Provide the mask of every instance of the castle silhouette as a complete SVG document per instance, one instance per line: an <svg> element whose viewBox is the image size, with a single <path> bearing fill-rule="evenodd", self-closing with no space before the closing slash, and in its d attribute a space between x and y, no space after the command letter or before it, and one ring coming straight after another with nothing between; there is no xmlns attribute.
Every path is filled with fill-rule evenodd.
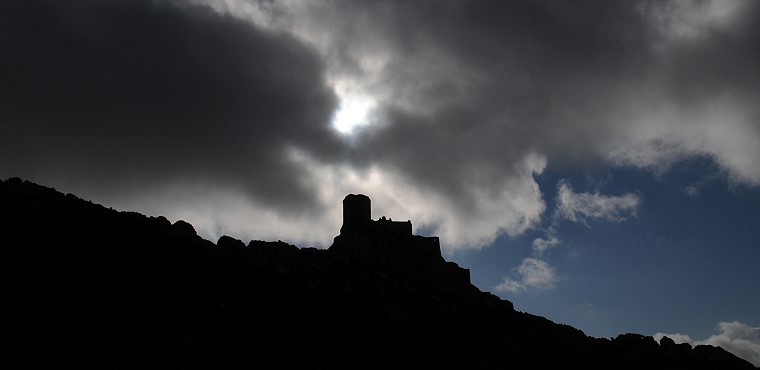
<svg viewBox="0 0 760 370"><path fill-rule="evenodd" d="M333 243L328 249L332 254L353 260L373 264L383 265L392 271L410 278L439 282L461 283L470 283L470 271L444 259L441 254L439 238L414 235L411 221L396 221L382 217L376 221L371 219L371 199L363 194L348 194L343 201L343 224L340 230L340 235L336 236Z"/></svg>

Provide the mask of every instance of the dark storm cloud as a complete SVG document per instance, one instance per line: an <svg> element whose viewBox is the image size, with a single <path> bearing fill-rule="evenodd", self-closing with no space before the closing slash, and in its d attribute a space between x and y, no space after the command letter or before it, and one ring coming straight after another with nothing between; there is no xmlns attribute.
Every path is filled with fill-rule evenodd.
<svg viewBox="0 0 760 370"><path fill-rule="evenodd" d="M454 244L483 246L502 233L518 234L540 223L546 204L533 176L549 166L624 165L662 168L691 155L710 156L738 182L760 185L760 69L760 6L758 2L680 1L325 1L169 0L164 1L6 1L0 4L0 126L0 176L18 175L78 189L95 189L103 194L158 188L167 184L201 184L225 193L225 205L210 206L220 215L243 192L258 210L257 222L289 223L278 217L308 214L299 227L305 234L327 228L325 220L346 192L367 191L379 205L393 203L401 217L415 217ZM372 101L370 124L343 138L329 124L341 98ZM286 230L270 223L255 230Z"/></svg>
<svg viewBox="0 0 760 370"><path fill-rule="evenodd" d="M668 165L693 155L713 157L736 181L760 185L760 167L752 158L760 153L760 110L755 103L760 95L758 72L758 7L757 2L683 1L585 1L581 3L546 1L438 1L392 2L354 1L316 2L280 1L267 8L270 27L295 34L318 47L333 79L353 84L358 92L376 99L375 124L358 129L349 159L357 167L376 165L404 178L411 186L446 198L450 208L439 206L437 212L444 214L441 228L456 228L455 235L467 233L475 225L494 224L484 232L497 234L510 229L508 216L535 224L542 200L528 171L544 169L538 161L526 167L531 154L545 157L550 166L629 165L667 170ZM515 197L525 201L510 205Z"/></svg>
<svg viewBox="0 0 760 370"><path fill-rule="evenodd" d="M390 117L391 129L428 131L434 128L443 132L431 132L453 146L462 145L480 161L494 149L486 133L491 132L507 134L490 136L495 139L506 139L517 146L514 152L523 152L530 144L531 135L544 138L550 133L547 127L556 128L552 121L568 121L556 112L557 108L575 106L584 110L589 104L587 94L610 79L614 69L622 73L638 64L620 54L603 52L608 44L615 46L611 36L597 37L589 30L580 30L578 35L569 34L572 25L557 24L558 18L537 4L522 5L505 2L467 2L442 10L434 2L421 6L400 9L389 18L368 27L371 33L386 33L400 38L387 43L392 59L382 72L383 82L394 86L388 89L401 92L397 99L391 98L391 104L405 105L409 99L412 107ZM476 143L456 140L468 134L480 140ZM576 21L582 29L590 27ZM606 94L600 93L595 98L604 98ZM419 136L404 133L402 137ZM416 123L418 127L407 127Z"/></svg>
<svg viewBox="0 0 760 370"><path fill-rule="evenodd" d="M165 1L19 1L0 3L0 127L0 169L4 176L25 176L52 183L70 183L80 190L95 186L107 194L133 187L139 188L172 181L217 183L241 189L258 201L285 207L312 204L312 193L299 178L298 169L285 159L284 150L291 145L309 149L313 155L328 155L341 144L327 124L336 102L332 91L325 87L321 62L315 54L286 34L263 31L249 23L221 15L203 7Z"/></svg>
<svg viewBox="0 0 760 370"><path fill-rule="evenodd" d="M739 131L728 129L735 137L720 140L706 126L723 122L702 122L703 128L689 122L692 116L706 116L704 109L727 97L749 121L749 134L757 136L760 111L753 102L759 98L758 3L741 3L742 8L728 20L708 13L726 4L707 2L664 2L590 1L579 3L532 1L450 1L442 2L344 2L319 14L337 24L334 31L336 62L355 61L351 66L360 65L362 56L389 55L387 63L375 76L366 76L372 89L385 95L384 118L389 124L376 130L368 129L359 148L375 159L379 155L425 185L445 187L460 193L470 185L459 180L474 172L508 176L513 163L530 150L547 156L556 165L605 160L613 140L626 140L626 135L647 137L649 121L662 127L669 139L693 152L703 151L724 157L726 167L739 166L722 146L742 136ZM749 168L747 177L760 179L760 172ZM662 117L668 109L675 118L668 122ZM690 30L691 34L679 35L680 29ZM340 17L350 8L352 17ZM705 140L716 147L699 146Z"/></svg>
<svg viewBox="0 0 760 370"><path fill-rule="evenodd" d="M395 2L389 11L387 3L371 3L365 13L385 15L375 18L356 17L355 21L367 28L368 40L337 42L350 47L342 52L351 55L350 45L372 42L376 34L386 35L381 45L392 58L380 73L378 90L389 90L384 113L388 124L375 130L367 129L358 148L373 158L382 157L425 186L441 189L464 204L471 203L466 194L473 182L497 188L516 171L516 165L529 151L549 155L559 162L591 158L598 139L615 128L607 123L615 118L609 108L622 100L621 83L642 71L654 58L647 50L650 39L644 20L631 4L597 1L582 9L566 5L536 2ZM338 37L352 37L357 33L341 32Z"/></svg>

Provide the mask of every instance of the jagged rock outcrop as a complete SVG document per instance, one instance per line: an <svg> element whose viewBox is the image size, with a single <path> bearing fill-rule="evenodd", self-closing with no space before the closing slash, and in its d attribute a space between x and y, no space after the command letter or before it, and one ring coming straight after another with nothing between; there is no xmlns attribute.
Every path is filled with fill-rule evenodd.
<svg viewBox="0 0 760 370"><path fill-rule="evenodd" d="M749 363L717 347L677 345L665 338L658 344L650 337L629 333L610 339L588 337L580 330L513 309L511 303L476 289L458 266L442 259L436 243L410 235L412 227L369 220L369 208L358 208L362 222L345 224L330 250L297 247L283 242L252 241L247 244L226 235L214 243L199 237L191 225L183 221L171 223L164 217L148 217L132 212L120 212L15 178L0 182L0 243L3 255L5 323L2 332L5 349L0 365L5 369L91 368L96 369L243 369L339 369L372 368L507 369L583 368L597 369L755 369Z"/></svg>

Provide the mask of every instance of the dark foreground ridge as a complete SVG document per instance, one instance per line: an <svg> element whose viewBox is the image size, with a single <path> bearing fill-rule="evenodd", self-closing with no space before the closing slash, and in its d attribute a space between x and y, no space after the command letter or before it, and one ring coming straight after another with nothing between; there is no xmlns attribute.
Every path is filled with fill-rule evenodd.
<svg viewBox="0 0 760 370"><path fill-rule="evenodd" d="M215 243L200 238L189 223L127 212L120 212L16 178L0 182L0 236L5 277L2 368L119 369L336 369L387 368L508 369L584 368L599 369L756 369L751 364L718 347L678 345L665 338L657 344L652 337L627 333L610 340L590 337L577 329L513 309L512 303L481 291L469 283L469 271L442 259L437 239L412 235L411 223L370 219L370 200L364 195L348 195L344 201L344 224L330 249L299 248L282 242L251 241L247 244L225 235Z"/></svg>

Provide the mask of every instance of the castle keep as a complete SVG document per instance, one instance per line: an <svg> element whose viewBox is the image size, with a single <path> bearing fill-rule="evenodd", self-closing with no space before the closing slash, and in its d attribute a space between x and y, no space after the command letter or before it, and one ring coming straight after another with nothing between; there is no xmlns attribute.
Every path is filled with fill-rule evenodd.
<svg viewBox="0 0 760 370"><path fill-rule="evenodd" d="M376 221L371 219L371 199L364 194L348 194L343 201L343 224L329 251L336 255L360 262L384 265L396 272L411 277L425 280L444 277L452 281L470 283L469 270L459 267L456 263L445 261L441 255L439 237L425 237L413 234L411 221L395 221L382 217Z"/></svg>

